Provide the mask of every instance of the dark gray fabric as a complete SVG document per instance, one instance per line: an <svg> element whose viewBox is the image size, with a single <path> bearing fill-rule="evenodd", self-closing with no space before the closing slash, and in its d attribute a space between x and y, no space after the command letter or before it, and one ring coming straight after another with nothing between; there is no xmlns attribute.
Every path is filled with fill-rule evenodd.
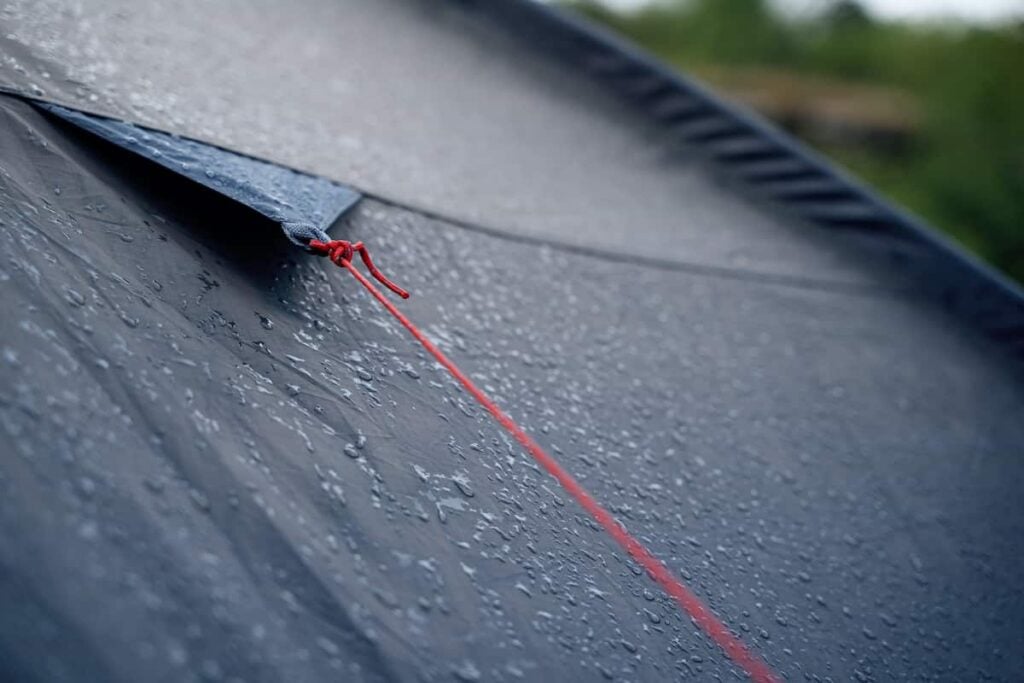
<svg viewBox="0 0 1024 683"><path fill-rule="evenodd" d="M185 135L356 186L375 196L353 212L336 236L367 241L384 271L415 293L404 309L787 680L1016 679L1024 637L1022 580L1024 379L1007 349L944 310L952 299L974 299L927 246L874 231L822 231L718 177L705 146L678 144L605 86L479 17L479 3L403 0L179 2L12 0L0 12L0 87ZM739 674L702 634L342 271L291 246L268 219L195 184L4 98L0 110L0 680L706 680ZM1021 336L1006 307L981 305L989 328Z"/></svg>
<svg viewBox="0 0 1024 683"><path fill-rule="evenodd" d="M663 260L864 287L880 287L878 267L888 267L893 241L826 234L753 203L715 179L700 148L667 147L667 132L596 82L476 15L475 3L422 0L179 1L137 0L10 0L0 18L0 86L201 140L318 175L425 210L516 234ZM848 242L866 242L871 259L865 268Z"/></svg>
<svg viewBox="0 0 1024 683"><path fill-rule="evenodd" d="M244 204L282 226L287 238L302 247L313 238L326 242L329 238L326 232L342 214L359 200L359 194L351 189L327 180L176 136L144 129L126 122L93 116L52 104L37 104L43 110L130 151Z"/></svg>
<svg viewBox="0 0 1024 683"><path fill-rule="evenodd" d="M291 247L268 220L172 174L46 119L26 104L0 101L0 554L0 678L23 680L652 680L732 678L737 672L677 609L342 270ZM785 678L1015 680L1024 643L1024 595L1018 566L1024 540L1022 378L1003 350L911 292L854 292L641 264L495 237L376 201L365 201L338 230L338 237L368 240L381 267L415 295L401 307ZM222 226L246 225L242 244Z"/></svg>

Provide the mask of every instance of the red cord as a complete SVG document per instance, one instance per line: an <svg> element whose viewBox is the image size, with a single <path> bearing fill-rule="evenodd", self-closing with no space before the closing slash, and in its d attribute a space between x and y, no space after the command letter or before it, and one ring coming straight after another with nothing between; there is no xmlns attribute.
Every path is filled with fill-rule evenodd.
<svg viewBox="0 0 1024 683"><path fill-rule="evenodd" d="M638 540L634 537L531 437L491 399L437 347L365 276L352 265L351 256L358 251L372 274L387 287L404 298L408 298L408 293L392 283L374 267L363 244L338 241L323 243L314 241L309 244L316 253L330 256L332 261L348 270L412 335L530 454L603 528L635 561L645 568L650 575L701 629L756 683L775 683L780 680L768 666L752 652L684 585Z"/></svg>
<svg viewBox="0 0 1024 683"><path fill-rule="evenodd" d="M389 289L404 299L409 299L409 293L391 281L379 271L373 262L365 246L361 241L353 243L346 240L335 240L325 243L314 239L309 242L308 246L316 255L328 256L337 266L349 267L354 253L358 253L372 275Z"/></svg>

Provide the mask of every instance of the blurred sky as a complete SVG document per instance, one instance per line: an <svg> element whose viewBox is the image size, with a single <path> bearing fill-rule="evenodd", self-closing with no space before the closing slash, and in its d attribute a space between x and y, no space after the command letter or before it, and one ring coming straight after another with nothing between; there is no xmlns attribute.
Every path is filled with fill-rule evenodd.
<svg viewBox="0 0 1024 683"><path fill-rule="evenodd" d="M885 17L929 20L953 18L987 22L1012 17L1024 17L1024 0L862 0L863 4L878 16ZM798 12L812 10L823 5L823 0L775 0L781 7ZM651 0L603 0L606 5L629 8L648 3Z"/></svg>

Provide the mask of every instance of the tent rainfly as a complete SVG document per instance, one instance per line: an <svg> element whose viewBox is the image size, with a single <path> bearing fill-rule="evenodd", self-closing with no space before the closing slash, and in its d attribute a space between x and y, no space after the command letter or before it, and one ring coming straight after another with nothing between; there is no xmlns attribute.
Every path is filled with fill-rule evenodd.
<svg viewBox="0 0 1024 683"><path fill-rule="evenodd" d="M9 0L0 14L0 681L402 681L1019 679L1024 641L1024 497L1024 298L1019 288L762 120L615 38L550 6L522 0L317 0L267 1Z"/></svg>

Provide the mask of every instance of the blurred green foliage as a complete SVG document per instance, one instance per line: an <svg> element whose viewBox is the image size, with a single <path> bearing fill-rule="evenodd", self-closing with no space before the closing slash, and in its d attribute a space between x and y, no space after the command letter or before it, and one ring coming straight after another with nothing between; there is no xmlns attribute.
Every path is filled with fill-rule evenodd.
<svg viewBox="0 0 1024 683"><path fill-rule="evenodd" d="M574 0L568 5L617 30L681 69L699 74L708 67L738 69L753 67L854 85L872 84L907 93L919 104L920 115L914 124L911 143L897 154L866 146L823 147L824 152L1018 280L1024 281L1024 24L997 26L935 25L877 21L852 0L834 0L814 17L793 18L780 15L767 0L663 0L629 12L610 10L594 0Z"/></svg>

